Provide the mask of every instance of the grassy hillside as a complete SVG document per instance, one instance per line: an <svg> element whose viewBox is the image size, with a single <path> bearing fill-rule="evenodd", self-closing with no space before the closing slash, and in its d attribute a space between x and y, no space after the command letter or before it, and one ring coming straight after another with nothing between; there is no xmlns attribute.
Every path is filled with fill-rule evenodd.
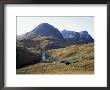
<svg viewBox="0 0 110 90"><path fill-rule="evenodd" d="M40 63L32 65L27 66L16 70L16 73L19 74L93 74L94 72L94 43L88 43L90 44L76 45L72 45L65 48L55 49L49 50L50 58L51 56L50 61L47 57L47 59L44 63Z"/></svg>
<svg viewBox="0 0 110 90"><path fill-rule="evenodd" d="M59 60L63 60L61 59L66 60L72 61L79 60L89 60L94 59L94 43L88 43L90 44L76 45L72 45L68 47L64 48L50 50L49 52L50 52L53 58L57 58Z"/></svg>

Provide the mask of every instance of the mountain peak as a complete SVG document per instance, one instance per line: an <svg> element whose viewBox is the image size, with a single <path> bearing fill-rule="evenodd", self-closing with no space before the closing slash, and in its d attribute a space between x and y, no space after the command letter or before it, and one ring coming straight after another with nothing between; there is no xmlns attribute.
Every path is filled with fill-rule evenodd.
<svg viewBox="0 0 110 90"><path fill-rule="evenodd" d="M51 31L56 29L57 31L58 29L48 23L42 23L40 24L31 31L34 32L38 32L38 30L42 31L46 31L45 32L49 30L51 30Z"/></svg>
<svg viewBox="0 0 110 90"><path fill-rule="evenodd" d="M38 37L36 36L41 36L45 37L45 36L49 38L54 38L60 40L64 40L63 36L62 35L58 29L51 25L47 23L42 23L40 24L31 31L25 34L24 35L25 38L28 39L32 39Z"/></svg>
<svg viewBox="0 0 110 90"><path fill-rule="evenodd" d="M38 24L41 25L51 25L48 23L40 23L42 24Z"/></svg>
<svg viewBox="0 0 110 90"><path fill-rule="evenodd" d="M55 27L48 23L42 23L37 26L37 27L41 26L50 27L54 27L55 29Z"/></svg>

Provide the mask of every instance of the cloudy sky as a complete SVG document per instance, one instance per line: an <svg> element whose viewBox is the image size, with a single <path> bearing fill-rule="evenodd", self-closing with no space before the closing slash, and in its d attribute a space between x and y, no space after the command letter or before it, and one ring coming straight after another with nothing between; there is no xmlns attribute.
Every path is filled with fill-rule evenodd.
<svg viewBox="0 0 110 90"><path fill-rule="evenodd" d="M88 31L90 35L94 38L94 17L92 16L85 16L81 17L81 16L79 17L75 16L71 17L73 16L64 17L66 16L60 17L62 16L58 17L35 17L37 16L24 17L18 16L17 19L17 35L23 34L32 30L37 26L42 23L48 23L52 25L57 28L57 29L61 31L65 29L67 30L79 32L80 31Z"/></svg>

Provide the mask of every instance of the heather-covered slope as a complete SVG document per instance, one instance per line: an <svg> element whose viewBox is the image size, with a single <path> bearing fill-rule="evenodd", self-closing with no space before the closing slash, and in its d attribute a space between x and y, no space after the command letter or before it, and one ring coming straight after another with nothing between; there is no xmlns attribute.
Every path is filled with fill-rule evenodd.
<svg viewBox="0 0 110 90"><path fill-rule="evenodd" d="M92 43L88 44L80 45L72 45L68 47L64 48L56 49L49 50L49 51L51 54L51 60L54 60L51 62L49 62L48 59L43 63L40 63L28 66L23 68L17 69L17 74L93 74L94 72L94 44Z"/></svg>

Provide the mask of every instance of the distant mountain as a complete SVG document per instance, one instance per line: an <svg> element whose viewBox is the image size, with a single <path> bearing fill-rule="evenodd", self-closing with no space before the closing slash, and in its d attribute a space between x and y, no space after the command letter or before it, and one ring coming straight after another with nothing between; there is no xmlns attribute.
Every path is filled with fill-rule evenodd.
<svg viewBox="0 0 110 90"><path fill-rule="evenodd" d="M63 30L64 31L61 31L62 36L63 34L63 38L67 41L65 42L72 44L70 43L77 44L84 44L94 42L94 39L89 35L87 31L75 32L76 31Z"/></svg>

